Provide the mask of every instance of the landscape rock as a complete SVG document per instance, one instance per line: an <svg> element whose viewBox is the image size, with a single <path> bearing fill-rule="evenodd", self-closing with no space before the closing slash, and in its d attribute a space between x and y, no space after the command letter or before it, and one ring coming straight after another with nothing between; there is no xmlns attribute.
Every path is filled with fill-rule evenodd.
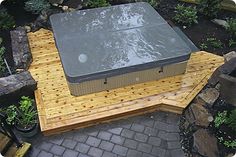
<svg viewBox="0 0 236 157"><path fill-rule="evenodd" d="M14 30L10 32L11 36L12 52L14 61L16 68L21 69L27 70L29 67L32 61L32 53L31 55L28 39L26 29L23 27L19 27Z"/></svg>
<svg viewBox="0 0 236 157"><path fill-rule="evenodd" d="M0 78L0 98L5 95L7 95L13 93L14 93L23 89L24 90L29 90L34 91L36 88L37 84L36 82L28 71L24 71L24 72L17 74L11 75L7 77L4 77Z"/></svg>
<svg viewBox="0 0 236 157"><path fill-rule="evenodd" d="M68 11L69 7L67 6L63 6L62 9L64 11Z"/></svg>
<svg viewBox="0 0 236 157"><path fill-rule="evenodd" d="M38 17L34 22L30 24L31 30L33 32L37 31L42 28L50 30L52 30L51 25L49 19L49 17L53 14L64 12L60 9L50 9L42 11L40 15Z"/></svg>
<svg viewBox="0 0 236 157"><path fill-rule="evenodd" d="M232 51L224 55L224 58L225 62L229 61L231 59L236 57L236 52L234 51Z"/></svg>
<svg viewBox="0 0 236 157"><path fill-rule="evenodd" d="M196 98L197 102L203 105L208 105L212 106L218 98L220 94L219 93L215 88L208 88L204 89L200 94L198 94Z"/></svg>
<svg viewBox="0 0 236 157"><path fill-rule="evenodd" d="M219 81L219 76L222 74L228 74L232 73L232 71L236 69L236 57L231 59L228 61L224 63L226 64L224 64L215 70L211 77L208 81L208 83L209 85L214 87Z"/></svg>
<svg viewBox="0 0 236 157"><path fill-rule="evenodd" d="M217 19L213 19L212 22L216 24L225 28L228 27L228 24L226 20Z"/></svg>
<svg viewBox="0 0 236 157"><path fill-rule="evenodd" d="M193 151L196 152L200 153L202 156L213 157L219 157L219 152L217 144L217 139L212 135L207 132L207 130L203 129L198 129L193 135L193 141L194 139L193 146Z"/></svg>
<svg viewBox="0 0 236 157"><path fill-rule="evenodd" d="M231 75L221 74L220 77L220 85L221 83L220 90L220 94L223 99L228 103L233 105L236 106L236 77L230 76Z"/></svg>
<svg viewBox="0 0 236 157"><path fill-rule="evenodd" d="M192 103L185 112L184 114L186 119L187 120L189 124L194 124L198 126L207 127L208 127L209 123L210 123L209 119L211 118L208 118L213 116L200 104L194 103Z"/></svg>

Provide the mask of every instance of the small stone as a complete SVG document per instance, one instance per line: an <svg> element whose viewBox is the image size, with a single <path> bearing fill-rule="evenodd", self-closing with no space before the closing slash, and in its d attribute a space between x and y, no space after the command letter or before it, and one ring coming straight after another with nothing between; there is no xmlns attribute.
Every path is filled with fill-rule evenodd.
<svg viewBox="0 0 236 157"><path fill-rule="evenodd" d="M56 7L60 4L55 3L54 3L51 5Z"/></svg>
<svg viewBox="0 0 236 157"><path fill-rule="evenodd" d="M228 25L227 21L219 19L213 19L212 22L216 24L225 28L229 26Z"/></svg>
<svg viewBox="0 0 236 157"><path fill-rule="evenodd" d="M232 51L224 55L224 58L225 62L229 61L231 59L236 57L236 52L234 51Z"/></svg>
<svg viewBox="0 0 236 157"><path fill-rule="evenodd" d="M207 88L204 90L199 94L198 95L196 98L198 103L205 105L209 105L212 106L218 98L219 96L219 92L214 88Z"/></svg>
<svg viewBox="0 0 236 157"><path fill-rule="evenodd" d="M209 122L212 122L214 120L213 116L209 116L208 119Z"/></svg>
<svg viewBox="0 0 236 157"><path fill-rule="evenodd" d="M77 10L73 8L68 8L68 11L71 12Z"/></svg>
<svg viewBox="0 0 236 157"><path fill-rule="evenodd" d="M27 33L31 31L31 27L26 25L27 26L24 26L25 29Z"/></svg>
<svg viewBox="0 0 236 157"><path fill-rule="evenodd" d="M186 29L188 27L184 26L183 25L183 29Z"/></svg>
<svg viewBox="0 0 236 157"><path fill-rule="evenodd" d="M203 156L212 157L219 157L219 152L217 144L217 139L212 135L207 132L207 130L203 129L198 129L193 135L193 139L194 141L193 146L194 152L197 152Z"/></svg>
<svg viewBox="0 0 236 157"><path fill-rule="evenodd" d="M70 8L68 6L62 6L63 11L66 11Z"/></svg>
<svg viewBox="0 0 236 157"><path fill-rule="evenodd" d="M200 126L206 127L208 126L210 122L208 121L208 117L212 117L212 115L200 104L194 103L193 102L185 112L184 114L185 114L186 119L190 124L194 124Z"/></svg>

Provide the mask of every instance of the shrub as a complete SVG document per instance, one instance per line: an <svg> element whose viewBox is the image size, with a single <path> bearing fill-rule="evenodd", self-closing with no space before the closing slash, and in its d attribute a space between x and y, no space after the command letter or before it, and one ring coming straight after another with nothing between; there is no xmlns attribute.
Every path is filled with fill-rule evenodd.
<svg viewBox="0 0 236 157"><path fill-rule="evenodd" d="M232 38L236 38L236 19L232 18L228 20L227 21L228 26L226 28L227 31L231 34Z"/></svg>
<svg viewBox="0 0 236 157"><path fill-rule="evenodd" d="M201 13L209 18L212 18L216 17L220 9L220 2L221 4L222 0L199 0L199 10Z"/></svg>
<svg viewBox="0 0 236 157"><path fill-rule="evenodd" d="M25 10L28 11L32 12L34 14L39 14L41 11L46 10L50 8L50 3L46 0L29 0L25 2Z"/></svg>
<svg viewBox="0 0 236 157"><path fill-rule="evenodd" d="M236 109L235 109L233 110L232 110L228 118L227 119L226 123L227 123L229 127L230 127L234 130L236 131Z"/></svg>
<svg viewBox="0 0 236 157"><path fill-rule="evenodd" d="M1 29L5 30L13 28L15 26L15 22L12 16L7 13L6 9L2 8L0 10L0 29Z"/></svg>
<svg viewBox="0 0 236 157"><path fill-rule="evenodd" d="M88 6L93 8L102 7L110 6L110 3L106 1L108 0L90 0L86 3L87 5Z"/></svg>
<svg viewBox="0 0 236 157"><path fill-rule="evenodd" d="M174 20L178 23L184 24L185 25L190 26L195 23L198 23L197 18L198 18L197 13L196 7L190 7L192 6L187 7L178 4L176 8L175 7L176 11L175 10L176 14L174 17Z"/></svg>
<svg viewBox="0 0 236 157"><path fill-rule="evenodd" d="M5 52L5 47L2 46L2 38L0 38L0 77L1 75L5 70L5 66L4 59L3 57L5 56L3 56Z"/></svg>
<svg viewBox="0 0 236 157"><path fill-rule="evenodd" d="M146 0L146 2L148 2L151 6L155 8L156 7L160 4L160 0Z"/></svg>
<svg viewBox="0 0 236 157"><path fill-rule="evenodd" d="M221 127L219 126L223 124L227 121L227 111L222 111L224 112L219 112L215 118L214 121L215 127L217 128Z"/></svg>
<svg viewBox="0 0 236 157"><path fill-rule="evenodd" d="M207 38L207 43L214 48L222 48L223 43L219 40L218 40L215 38Z"/></svg>

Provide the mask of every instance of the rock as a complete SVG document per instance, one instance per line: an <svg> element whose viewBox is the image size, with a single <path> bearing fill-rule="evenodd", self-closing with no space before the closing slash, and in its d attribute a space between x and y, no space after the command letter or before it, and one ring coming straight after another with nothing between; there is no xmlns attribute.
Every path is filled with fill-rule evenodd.
<svg viewBox="0 0 236 157"><path fill-rule="evenodd" d="M204 127L208 127L208 126L210 122L208 119L210 119L208 118L213 116L200 104L194 103L192 103L185 112L184 114L186 119L187 120L189 124L194 124L198 126Z"/></svg>
<svg viewBox="0 0 236 157"><path fill-rule="evenodd" d="M232 51L224 55L224 58L225 62L229 61L231 59L236 57L236 52L234 51Z"/></svg>
<svg viewBox="0 0 236 157"><path fill-rule="evenodd" d="M220 94L222 98L223 99L228 103L234 105L236 108L236 77L230 75L222 74L220 76L220 85L221 83L220 90ZM236 72L236 69L235 70Z"/></svg>
<svg viewBox="0 0 236 157"><path fill-rule="evenodd" d="M199 94L198 94L196 98L197 102L203 105L208 105L212 106L218 98L219 96L219 92L214 88L207 88L204 90Z"/></svg>
<svg viewBox="0 0 236 157"><path fill-rule="evenodd" d="M71 8L69 8L68 11L71 12L76 10L77 9Z"/></svg>
<svg viewBox="0 0 236 157"><path fill-rule="evenodd" d="M0 78L0 100L2 96L11 94L17 92L21 90L29 90L34 91L36 88L37 83L36 82L28 71L24 71L24 72L17 74L11 75L7 77L4 77Z"/></svg>
<svg viewBox="0 0 236 157"><path fill-rule="evenodd" d="M58 7L59 4L55 3L53 3L52 6Z"/></svg>
<svg viewBox="0 0 236 157"><path fill-rule="evenodd" d="M67 6L63 6L62 9L64 11L68 11L69 7Z"/></svg>
<svg viewBox="0 0 236 157"><path fill-rule="evenodd" d="M64 0L50 0L48 1L52 4L62 4Z"/></svg>
<svg viewBox="0 0 236 157"><path fill-rule="evenodd" d="M224 64L215 70L215 71L212 75L211 77L208 81L208 83L209 85L214 87L219 81L219 76L222 74L228 74L232 73L232 71L236 69L236 57L231 59L228 61L224 63L226 64Z"/></svg>
<svg viewBox="0 0 236 157"><path fill-rule="evenodd" d="M25 29L27 33L31 31L31 27L29 26L24 26Z"/></svg>
<svg viewBox="0 0 236 157"><path fill-rule="evenodd" d="M193 151L198 153L204 156L211 157L219 157L219 152L217 144L217 139L212 135L207 132L207 130L203 129L198 129L193 135Z"/></svg>
<svg viewBox="0 0 236 157"><path fill-rule="evenodd" d="M42 28L50 30L52 29L51 26L49 19L49 17L53 14L60 13L63 11L60 9L47 9L49 10L45 10L41 12L41 13L35 21L36 22L34 22L30 24L31 30L33 32L34 32Z"/></svg>
<svg viewBox="0 0 236 157"><path fill-rule="evenodd" d="M217 19L213 19L212 22L225 28L228 27L228 24L226 20Z"/></svg>
<svg viewBox="0 0 236 157"><path fill-rule="evenodd" d="M24 27L19 27L14 30L10 32L11 36L11 41L13 57L16 68L18 68L26 70L28 69L32 61L32 53L31 55L29 44L27 35L26 31Z"/></svg>

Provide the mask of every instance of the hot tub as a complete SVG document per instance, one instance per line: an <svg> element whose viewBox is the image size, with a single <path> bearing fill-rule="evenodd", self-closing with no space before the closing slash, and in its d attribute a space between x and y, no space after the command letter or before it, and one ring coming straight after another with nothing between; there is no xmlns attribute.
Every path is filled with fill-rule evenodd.
<svg viewBox="0 0 236 157"><path fill-rule="evenodd" d="M175 32L168 24L148 3L141 2L100 8L84 10L67 13L54 14L50 18L57 47L70 91L72 95L77 96L96 92L125 86L163 78L184 73L186 68L187 61L190 56L190 49L187 45Z"/></svg>

